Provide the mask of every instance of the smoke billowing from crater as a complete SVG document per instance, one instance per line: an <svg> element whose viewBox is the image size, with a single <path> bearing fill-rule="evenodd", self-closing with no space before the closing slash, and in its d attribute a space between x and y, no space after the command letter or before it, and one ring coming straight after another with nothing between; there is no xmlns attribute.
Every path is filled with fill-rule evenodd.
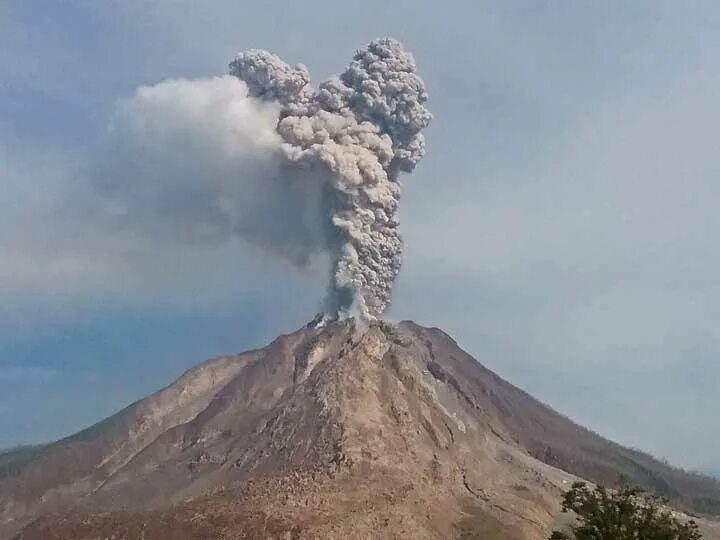
<svg viewBox="0 0 720 540"><path fill-rule="evenodd" d="M297 266L307 266L323 253L331 259L331 276L323 309L330 317L352 315L367 319L379 318L390 302L393 284L400 270L402 246L396 215L400 196L399 173L412 171L425 152L422 131L432 118L425 106L427 96L411 55L395 40L381 38L357 53L343 73L313 88L305 66L291 67L273 54L258 49L239 54L230 64L230 74L218 78L170 80L138 89L133 96L119 104L91 175L94 189L106 203L103 215L110 232L148 239L156 246L218 243L240 240Z"/></svg>
<svg viewBox="0 0 720 540"><path fill-rule="evenodd" d="M314 170L325 170L327 181L321 209L328 217L327 246L334 262L326 308L330 314L351 312L365 318L378 318L390 303L393 284L400 270L402 246L396 215L400 197L399 173L412 171L425 152L422 130L430 123L431 115L425 106L427 96L422 79L417 75L414 58L394 39L379 39L358 52L342 74L328 79L313 90L307 69L302 65L291 67L276 56L263 50L251 50L240 54L230 63L230 74L244 81L251 96L282 105L276 130L282 138L281 152L286 162Z"/></svg>

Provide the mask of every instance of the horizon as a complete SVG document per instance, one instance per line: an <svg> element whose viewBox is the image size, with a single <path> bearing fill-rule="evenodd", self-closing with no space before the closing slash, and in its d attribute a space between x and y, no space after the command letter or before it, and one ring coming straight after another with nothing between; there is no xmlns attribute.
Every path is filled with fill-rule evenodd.
<svg viewBox="0 0 720 540"><path fill-rule="evenodd" d="M720 7L708 2L688 8L670 3L642 3L631 6L548 6L541 2L510 6L502 2L424 6L368 2L366 10L353 9L323 1L283 8L213 0L200 7L177 0L99 4L82 0L29 3L12 0L0 6L0 174L6 188L0 219L0 299L0 449L49 442L79 431L170 383L185 370L210 357L260 347L281 332L304 325L317 312L326 287L326 261L320 256L299 270L242 241L175 242L162 235L181 221L139 221L148 234L108 235L82 194L88 171L96 171L101 152L134 148L107 134L141 87L222 76L236 52L256 47L275 52L291 64L306 63L315 84L344 68L356 50L378 36L397 36L415 57L435 117L427 132L427 155L414 172L404 175L399 226L407 247L388 317L439 327L482 364L562 414L609 439L690 470L718 472L720 387L717 272L720 268L720 249L708 233L720 224L715 208L720 82L715 65ZM178 150L159 157L152 170L173 171L179 155L191 162L206 163L180 140ZM107 161L103 172L122 179L133 168Z"/></svg>

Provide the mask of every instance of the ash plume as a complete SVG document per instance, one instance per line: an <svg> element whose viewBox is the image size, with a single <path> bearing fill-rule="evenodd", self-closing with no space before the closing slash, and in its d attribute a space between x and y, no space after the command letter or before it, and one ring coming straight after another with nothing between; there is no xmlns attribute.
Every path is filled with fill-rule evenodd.
<svg viewBox="0 0 720 540"><path fill-rule="evenodd" d="M390 302L393 284L400 270L402 249L397 212L400 196L399 173L411 171L424 154L424 140L421 131L431 120L423 81L418 77L413 57L394 39L379 39L357 52L345 71L313 88L307 68L301 65L292 67L268 51L252 50L238 55L230 64L229 75L200 79L173 79L138 88L134 94L118 103L106 136L90 168L89 214L98 210L101 234L129 256L122 259L143 261L144 244L132 251L138 243L147 243L147 249L183 253L196 247L223 246L238 243L262 250L251 258L268 254L305 269L318 269L329 256L331 269L328 290L322 311L330 318L353 316L368 320L380 317Z"/></svg>
<svg viewBox="0 0 720 540"><path fill-rule="evenodd" d="M399 173L412 171L424 154L425 146L421 130L428 125L432 117L425 105L427 97L423 81L417 74L414 59L397 40L389 39L374 40L365 48L357 52L345 71L312 89L308 70L302 65L291 67L275 55L262 50L252 50L239 54L230 64L230 74L247 83L249 94L256 98L279 103L281 108L276 129L282 138L281 153L287 162L324 175L325 181L321 207L329 221L326 233L327 246L333 260L332 276L325 308L330 315L356 315L364 319L378 319L390 303L393 284L401 267L402 240L398 230L397 212L400 196Z"/></svg>

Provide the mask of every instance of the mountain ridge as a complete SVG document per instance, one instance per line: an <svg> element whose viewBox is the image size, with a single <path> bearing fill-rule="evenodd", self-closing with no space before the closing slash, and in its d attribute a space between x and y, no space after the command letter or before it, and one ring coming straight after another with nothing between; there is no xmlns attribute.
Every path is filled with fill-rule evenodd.
<svg viewBox="0 0 720 540"><path fill-rule="evenodd" d="M82 432L44 447L10 475L0 476L0 534L29 540L59 538L62 522L80 539L111 527L104 519L126 524L129 537L133 522L148 522L160 528L154 538L168 534L168 506L196 516L222 516L220 525L211 519L202 522L220 538L230 538L227 527L249 531L247 538L278 538L287 533L304 537L345 538L360 531L377 538L448 538L475 533L498 538L543 538L555 522L564 485L579 477L611 485L622 475L671 498L682 509L706 513L720 513L720 482L670 467L645 454L619 446L576 424L494 374L465 352L445 332L406 321L394 326L378 323L360 331L350 322L307 327L279 337L265 348L211 359L187 371L172 384ZM167 538L195 538L191 522L173 514L172 524L191 528L173 531ZM294 506L301 498L338 501L337 505L310 502L298 508ZM262 530L271 515L277 520L275 532ZM225 500L245 500L242 512L235 506ZM351 517L362 508L367 517ZM78 524L93 523L87 531ZM410 486L401 494L396 486Z"/></svg>

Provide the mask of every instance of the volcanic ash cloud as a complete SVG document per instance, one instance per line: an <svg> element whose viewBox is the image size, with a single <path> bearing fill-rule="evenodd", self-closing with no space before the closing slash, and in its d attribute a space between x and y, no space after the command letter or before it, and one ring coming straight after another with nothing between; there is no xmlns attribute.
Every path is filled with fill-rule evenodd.
<svg viewBox="0 0 720 540"><path fill-rule="evenodd" d="M175 79L138 89L134 95L119 104L92 174L93 189L112 204L103 206L111 235L126 234L165 247L243 241L296 266L307 266L326 253L331 261L330 281L323 309L329 317L379 318L386 309L401 265L402 244L396 216L400 197L399 173L412 171L425 152L422 131L430 122L423 81L418 77L413 57L395 40L381 38L358 52L343 73L313 88L305 66L291 67L273 54L258 49L239 54L230 64L230 74L208 79Z"/></svg>
<svg viewBox="0 0 720 540"><path fill-rule="evenodd" d="M399 173L412 171L425 152L424 138L421 132L433 118L425 105L427 97L423 81L417 74L414 59L395 39L379 39L357 52L345 71L312 89L308 70L302 65L291 67L275 55L262 50L251 50L240 54L230 63L230 74L246 82L250 96L281 104L277 131L282 139L281 152L286 161L324 176L322 208L328 219L325 241L334 261L326 308L330 315L352 314L367 319L379 318L390 303L393 284L401 267L402 243L396 216L400 197Z"/></svg>

